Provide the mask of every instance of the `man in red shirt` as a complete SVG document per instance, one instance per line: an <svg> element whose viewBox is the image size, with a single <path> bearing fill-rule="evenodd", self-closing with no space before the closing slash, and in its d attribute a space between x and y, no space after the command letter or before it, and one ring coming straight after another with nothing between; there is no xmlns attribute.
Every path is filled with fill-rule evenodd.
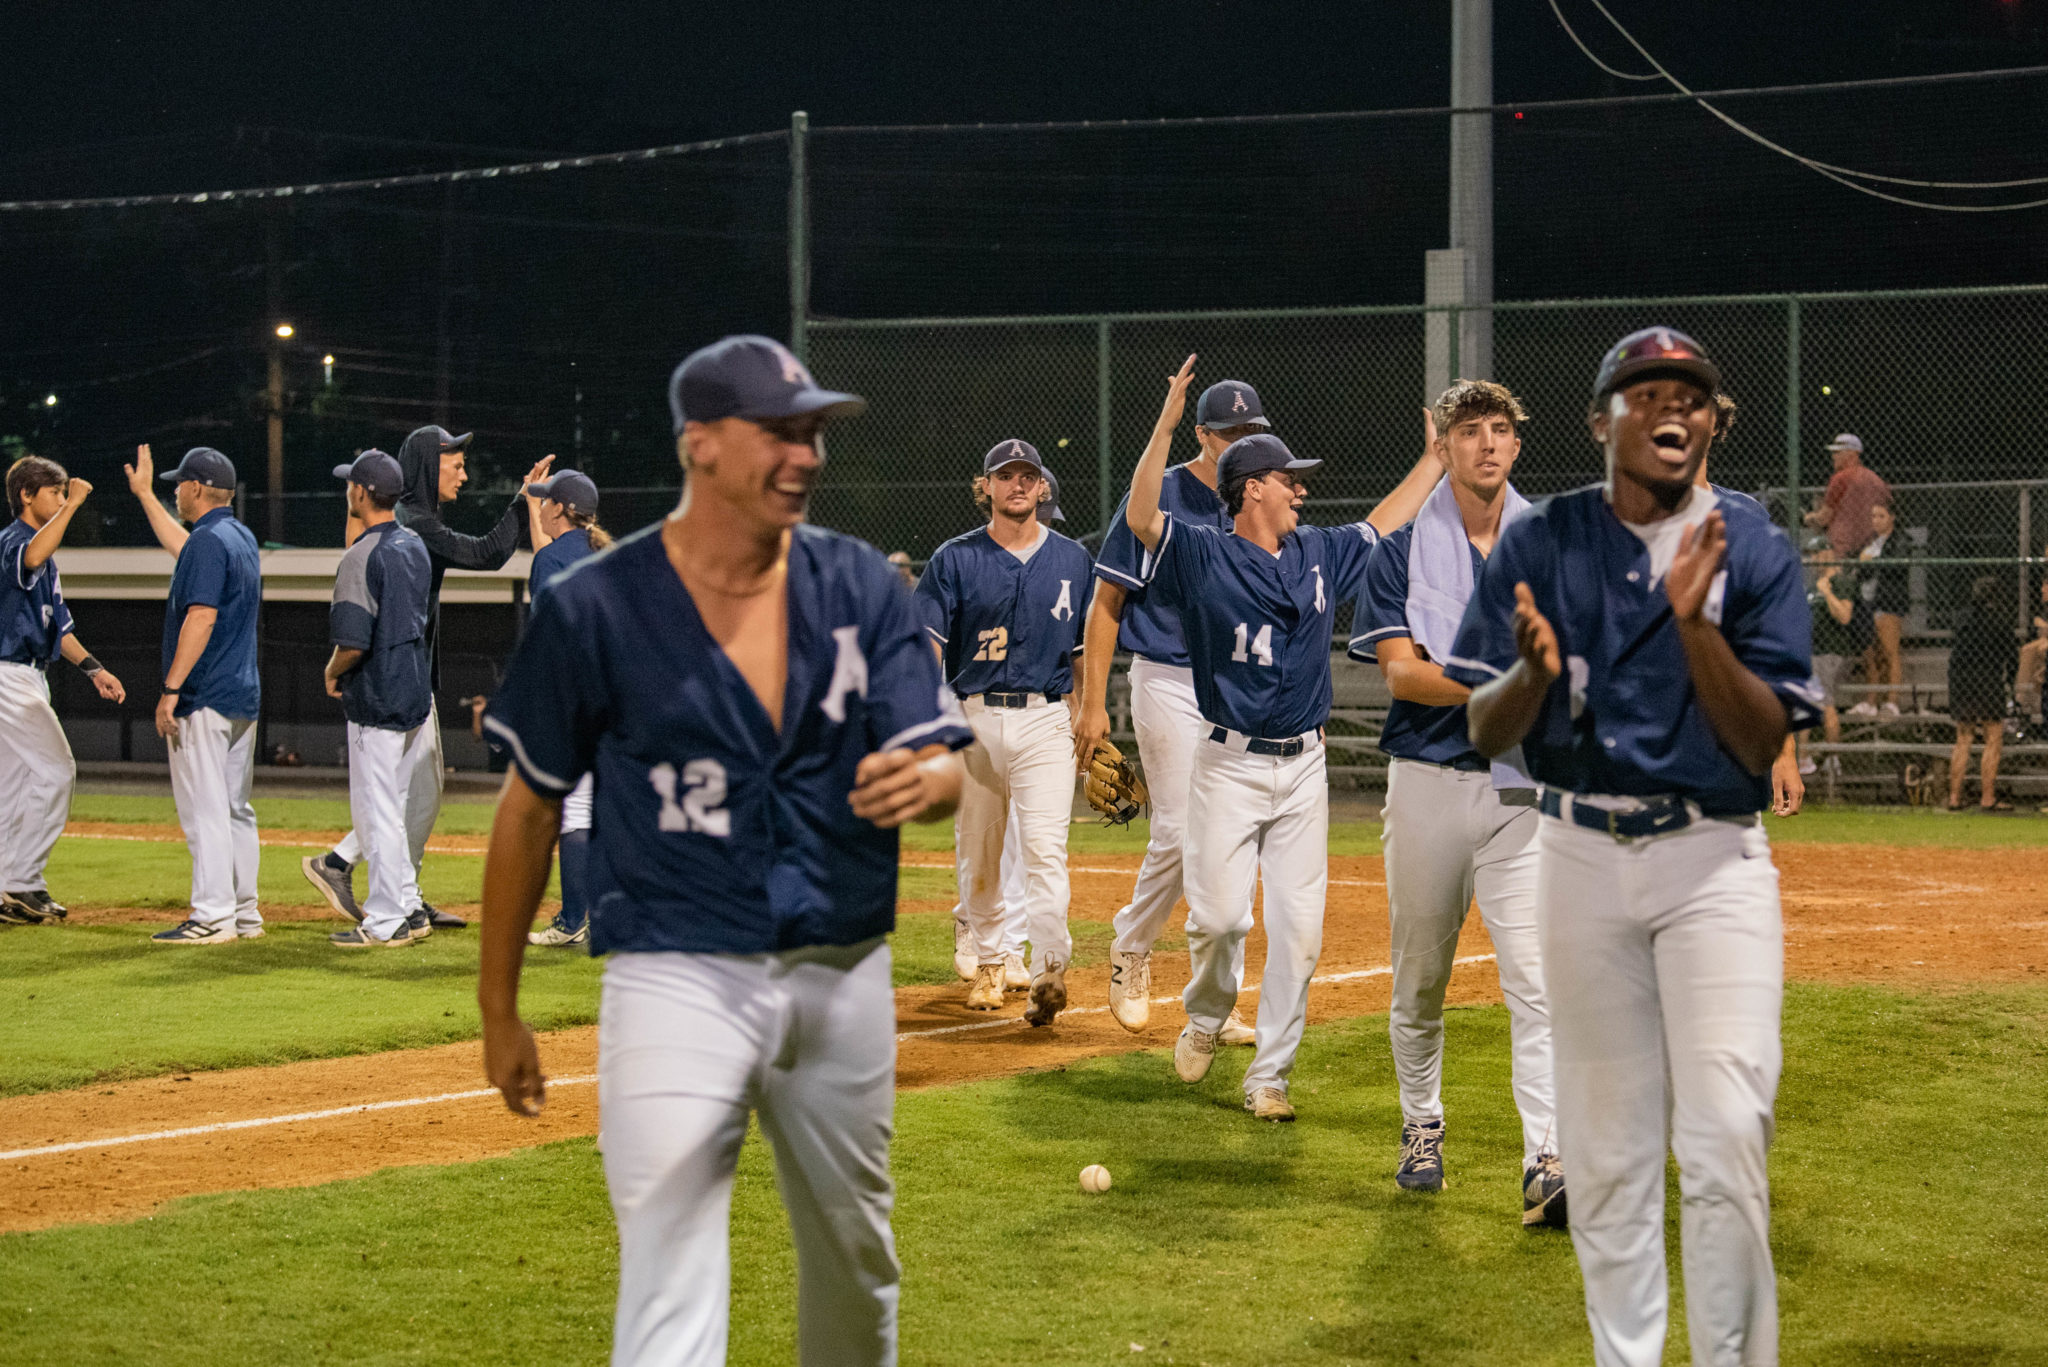
<svg viewBox="0 0 2048 1367"><path fill-rule="evenodd" d="M1839 556L1852 557L1873 537L1872 508L1892 501L1888 483L1862 463L1864 447L1859 436L1842 432L1828 446L1834 469L1821 505L1804 516L1805 525L1826 530L1831 547Z"/></svg>

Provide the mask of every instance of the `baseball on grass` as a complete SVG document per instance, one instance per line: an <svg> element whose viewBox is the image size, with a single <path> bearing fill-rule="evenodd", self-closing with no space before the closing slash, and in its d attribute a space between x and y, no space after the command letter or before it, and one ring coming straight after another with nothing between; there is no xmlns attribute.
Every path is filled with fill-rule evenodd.
<svg viewBox="0 0 2048 1367"><path fill-rule="evenodd" d="M1103 1194L1111 1188L1112 1180L1109 1172L1103 1165L1096 1164L1085 1167L1080 1174L1080 1184L1083 1191L1090 1194Z"/></svg>

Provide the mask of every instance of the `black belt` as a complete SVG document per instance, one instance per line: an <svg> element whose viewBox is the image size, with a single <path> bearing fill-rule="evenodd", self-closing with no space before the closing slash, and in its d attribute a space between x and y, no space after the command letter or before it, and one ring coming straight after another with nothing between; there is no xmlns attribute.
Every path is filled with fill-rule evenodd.
<svg viewBox="0 0 2048 1367"><path fill-rule="evenodd" d="M1690 824L1691 816L1682 798L1664 797L1641 799L1645 804L1641 809L1627 812L1607 810L1573 801L1566 811L1567 794L1546 786L1541 790L1538 806L1545 815L1567 819L1580 826L1605 833L1618 840L1660 835L1684 828Z"/></svg>
<svg viewBox="0 0 2048 1367"><path fill-rule="evenodd" d="M1249 736L1245 747L1246 753L1271 757L1291 758L1300 755L1306 747L1303 737L1298 736L1284 740L1271 740ZM1226 743L1230 733L1228 728L1216 725L1208 737L1212 742Z"/></svg>
<svg viewBox="0 0 2048 1367"><path fill-rule="evenodd" d="M47 660L36 658L28 659L6 659L5 663L14 664L29 667L46 673L50 662Z"/></svg>
<svg viewBox="0 0 2048 1367"><path fill-rule="evenodd" d="M979 695L985 706L1008 709L1023 709L1029 707L1033 698L1042 696L1048 703L1057 703L1063 700L1063 694L1047 691L1042 694L1031 692L986 692Z"/></svg>
<svg viewBox="0 0 2048 1367"><path fill-rule="evenodd" d="M1487 773L1491 771L1491 761L1475 755L1468 754L1453 760L1446 767L1459 772L1478 773Z"/></svg>

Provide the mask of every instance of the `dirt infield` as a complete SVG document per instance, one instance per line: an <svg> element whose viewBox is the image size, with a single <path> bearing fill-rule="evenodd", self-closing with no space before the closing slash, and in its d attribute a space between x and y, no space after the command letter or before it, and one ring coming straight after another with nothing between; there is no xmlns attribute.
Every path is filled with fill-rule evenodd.
<svg viewBox="0 0 2048 1367"><path fill-rule="evenodd" d="M549 1034L542 1042L544 1064L558 1082L540 1121L514 1118L483 1088L476 1044L131 1082L0 1101L0 1147L17 1156L0 1156L0 1231L132 1218L181 1195L255 1187L311 1185L398 1165L468 1161L597 1129L594 1029ZM1913 984L2025 980L2048 972L2048 850L1982 852L1853 845L1791 845L1776 851L1784 882L1788 975L1799 978ZM960 986L905 988L898 992L899 1086L922 1087L1054 1066L1085 1057L1166 1046L1182 1022L1177 1003L1158 1005L1143 1036L1122 1032L1104 1011L1107 969L1093 966L1069 975L1074 1007L1047 1031L1025 1029L1016 997L1000 1022L963 1010ZM1385 894L1377 858L1332 859L1330 910L1311 1018L1319 1020L1383 1011L1387 1003ZM1106 920L1128 890L1135 857L1082 854L1074 860L1075 916ZM1457 969L1450 1000L1460 1004L1499 1000L1491 962L1472 962ZM1171 998L1185 980L1185 956L1167 954L1155 966L1154 996ZM1475 916L1459 945L1462 958L1491 952ZM1247 975L1256 978L1264 946L1255 932ZM92 919L160 919L153 913L99 912ZM198 1132L109 1144L167 1130ZM910 856L915 864L944 864L945 856Z"/></svg>

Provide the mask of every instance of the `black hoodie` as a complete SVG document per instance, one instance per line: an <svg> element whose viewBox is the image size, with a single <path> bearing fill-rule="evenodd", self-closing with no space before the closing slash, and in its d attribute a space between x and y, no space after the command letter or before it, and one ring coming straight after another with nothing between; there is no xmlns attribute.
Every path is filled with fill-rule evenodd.
<svg viewBox="0 0 2048 1367"><path fill-rule="evenodd" d="M430 553L430 597L425 634L431 663L431 684L437 692L441 683L438 638L440 593L447 569L496 570L507 564L517 549L520 524L524 515L523 494L516 494L506 512L489 532L480 538L449 529L440 516L439 479L441 453L456 440L439 426L426 426L412 432L401 445L397 458L405 481L396 512L400 524L420 536Z"/></svg>

